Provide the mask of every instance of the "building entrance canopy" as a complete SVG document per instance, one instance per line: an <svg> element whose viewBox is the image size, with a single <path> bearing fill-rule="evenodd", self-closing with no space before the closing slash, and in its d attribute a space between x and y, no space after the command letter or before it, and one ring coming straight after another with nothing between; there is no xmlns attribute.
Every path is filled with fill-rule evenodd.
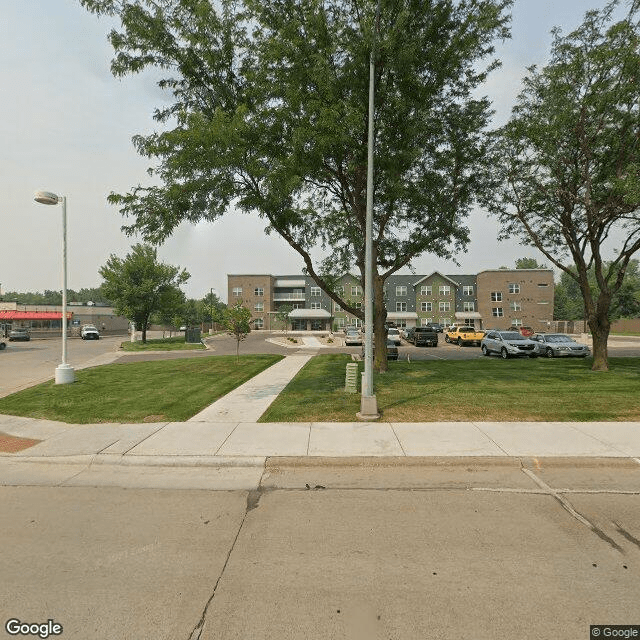
<svg viewBox="0 0 640 640"><path fill-rule="evenodd" d="M322 309L293 309L289 314L289 318L293 320L298 319L312 320L313 319L319 319L323 320L331 318L331 314L326 310Z"/></svg>

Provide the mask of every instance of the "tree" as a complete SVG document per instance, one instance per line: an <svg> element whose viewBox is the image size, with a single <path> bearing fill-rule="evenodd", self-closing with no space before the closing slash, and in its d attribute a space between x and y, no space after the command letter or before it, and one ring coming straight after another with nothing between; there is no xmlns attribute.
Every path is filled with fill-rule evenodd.
<svg viewBox="0 0 640 640"><path fill-rule="evenodd" d="M516 269L543 269L547 268L546 265L538 263L535 258L527 257L516 259L515 263Z"/></svg>
<svg viewBox="0 0 640 640"><path fill-rule="evenodd" d="M613 296L610 304L608 317L610 322L620 318L632 318L640 315L640 272L638 260L632 259L629 263L621 286ZM575 277L563 272L555 289L554 319L561 320L573 320L584 319L584 304L579 285ZM598 288L595 272L592 267L588 272L588 281L593 296L597 295ZM609 262L605 266L609 268Z"/></svg>
<svg viewBox="0 0 640 640"><path fill-rule="evenodd" d="M209 291L202 300L203 312L203 321L212 323L222 323L222 316L223 312L226 307L226 304L220 300L219 296L212 291Z"/></svg>
<svg viewBox="0 0 640 640"><path fill-rule="evenodd" d="M551 263L577 282L583 300L585 316L593 338L594 353L593 370L608 371L607 341L610 329L610 312L613 299L621 289L630 260L640 248L640 149L639 140L640 58L637 15L639 2L635 2L626 19L613 23L612 15L620 2L615 0L600 11L588 11L581 26L565 37L555 30L549 66L539 70L532 66L509 123L501 130L495 160L501 183L496 187L498 198L492 204L503 225L503 237L519 236L524 243L536 246ZM603 244L619 238L616 257L608 263L605 259ZM593 270L595 287L591 286L589 274Z"/></svg>
<svg viewBox="0 0 640 640"><path fill-rule="evenodd" d="M190 275L179 267L158 262L156 249L148 245L136 244L123 260L112 253L105 265L98 270L104 280L102 288L106 296L113 301L117 315L122 315L135 323L142 332L142 342L146 343L146 334L150 316L155 312L165 315L173 310L178 309L184 301L184 294L178 287L189 279Z"/></svg>
<svg viewBox="0 0 640 640"><path fill-rule="evenodd" d="M293 309L293 305L281 305L278 309L275 315L276 319L282 324L283 330L285 334L287 333L289 321L289 315Z"/></svg>
<svg viewBox="0 0 640 640"><path fill-rule="evenodd" d="M80 0L89 11L119 16L123 29L109 36L116 54L111 66L118 77L150 67L165 71L159 86L172 92L173 101L155 113L161 123L177 122L172 130L133 138L138 152L156 161L156 186L137 186L126 194L111 194L110 201L134 221L124 229L156 243L165 240L181 222L213 221L232 207L257 213L301 255L306 272L344 309L363 320L363 312L338 295L336 279L355 266L364 282L369 58L376 30L376 0L221 0L217 3L204 0ZM490 167L484 130L491 115L489 100L478 96L478 89L497 62L491 59L494 38L508 38L508 8L513 0L432 1L382 0L377 32L375 121L376 125L375 198L373 240L373 271L377 370L386 370L384 284L387 278L426 251L448 260L464 249L469 237L464 221L477 196L486 189ZM318 247L324 249L323 260L311 257Z"/></svg>
<svg viewBox="0 0 640 640"><path fill-rule="evenodd" d="M223 312L222 320L227 333L235 337L237 345L236 353L237 357L237 363L239 363L239 348L240 342L244 340L251 331L250 323L251 319L251 314L250 310L243 306L241 299L232 306L226 308Z"/></svg>

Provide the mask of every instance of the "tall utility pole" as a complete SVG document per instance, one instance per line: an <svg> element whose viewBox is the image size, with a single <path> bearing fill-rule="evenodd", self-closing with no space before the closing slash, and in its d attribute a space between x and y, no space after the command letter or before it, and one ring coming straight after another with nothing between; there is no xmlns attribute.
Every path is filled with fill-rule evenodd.
<svg viewBox="0 0 640 640"><path fill-rule="evenodd" d="M375 64L377 37L379 29L380 9L380 0L378 0L377 5L370 62L368 133L367 191L366 210L365 248L365 342L364 374L362 382L361 409L357 416L360 420L373 420L379 418L376 399L373 386L373 263L372 249L373 211L374 142L374 107L375 85Z"/></svg>

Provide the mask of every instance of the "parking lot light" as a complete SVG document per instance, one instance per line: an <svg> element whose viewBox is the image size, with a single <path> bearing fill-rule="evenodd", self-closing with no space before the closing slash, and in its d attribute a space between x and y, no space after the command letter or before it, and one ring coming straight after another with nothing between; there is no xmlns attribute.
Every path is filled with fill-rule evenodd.
<svg viewBox="0 0 640 640"><path fill-rule="evenodd" d="M33 199L40 204L53 205L62 204L62 226L63 244L62 248L63 258L63 272L62 277L63 281L62 298L62 363L55 369L55 384L66 384L75 382L75 373L73 368L67 364L67 232L66 209L66 196L59 196L55 193L44 191L37 191Z"/></svg>

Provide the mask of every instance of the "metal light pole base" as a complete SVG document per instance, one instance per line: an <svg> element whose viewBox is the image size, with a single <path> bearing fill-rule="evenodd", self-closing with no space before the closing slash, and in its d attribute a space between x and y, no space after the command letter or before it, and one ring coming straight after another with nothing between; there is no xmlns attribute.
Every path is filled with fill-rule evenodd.
<svg viewBox="0 0 640 640"><path fill-rule="evenodd" d="M356 415L359 420L366 421L372 421L380 418L377 407L377 400L375 395L369 396L362 395L361 398L361 410Z"/></svg>
<svg viewBox="0 0 640 640"><path fill-rule="evenodd" d="M67 364L60 364L55 371L55 384L67 384L75 382L75 373L73 367Z"/></svg>

